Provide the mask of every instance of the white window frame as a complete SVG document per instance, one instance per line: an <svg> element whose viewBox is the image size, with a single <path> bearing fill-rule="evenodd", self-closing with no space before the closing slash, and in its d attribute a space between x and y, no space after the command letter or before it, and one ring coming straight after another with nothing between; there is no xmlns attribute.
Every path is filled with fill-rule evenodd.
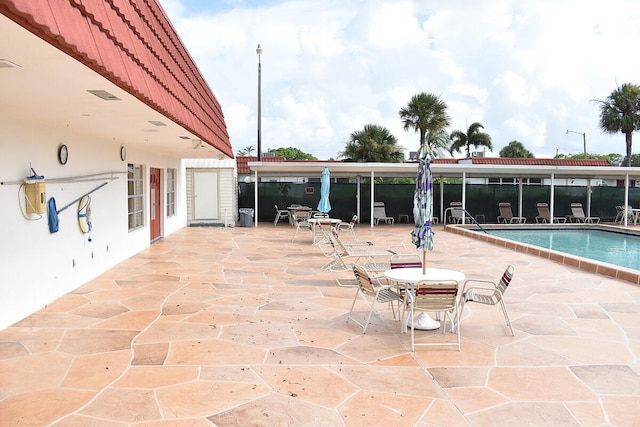
<svg viewBox="0 0 640 427"><path fill-rule="evenodd" d="M166 217L176 216L176 168L167 168L166 171Z"/></svg>
<svg viewBox="0 0 640 427"><path fill-rule="evenodd" d="M144 179L143 166L141 165L128 164L128 174L127 178L128 184L128 230L131 231L144 227L144 217L145 213L144 208Z"/></svg>

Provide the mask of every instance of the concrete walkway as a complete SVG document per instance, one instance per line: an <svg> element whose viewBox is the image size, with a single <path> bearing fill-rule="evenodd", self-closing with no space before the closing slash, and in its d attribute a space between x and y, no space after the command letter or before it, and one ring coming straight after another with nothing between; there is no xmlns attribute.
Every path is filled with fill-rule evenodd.
<svg viewBox="0 0 640 427"><path fill-rule="evenodd" d="M173 234L17 324L0 332L0 424L4 426L234 426L238 425L371 426L481 426L532 425L569 426L640 425L640 288L630 283L574 269L569 266L437 229L436 243L426 262L431 266L461 270L470 278L496 279L509 263L517 269L506 298L516 335L510 337L499 308L468 304L461 323L462 347L420 348L411 353L409 335L399 333L400 327L384 306L364 336L356 325L345 322L356 288L337 286L331 275L319 269L327 261L308 233L291 242L293 227L266 223L257 228L187 228ZM410 241L410 225L381 225L374 228L356 227L358 238L401 253L416 253ZM367 309L362 303L357 314L364 318Z"/></svg>

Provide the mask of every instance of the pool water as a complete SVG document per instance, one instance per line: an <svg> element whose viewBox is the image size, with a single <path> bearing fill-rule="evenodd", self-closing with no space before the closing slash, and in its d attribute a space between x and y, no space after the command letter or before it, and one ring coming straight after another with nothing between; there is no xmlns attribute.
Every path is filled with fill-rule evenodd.
<svg viewBox="0 0 640 427"><path fill-rule="evenodd" d="M640 270L640 236L600 230L570 229L486 229L487 233L494 236L557 251L636 270Z"/></svg>

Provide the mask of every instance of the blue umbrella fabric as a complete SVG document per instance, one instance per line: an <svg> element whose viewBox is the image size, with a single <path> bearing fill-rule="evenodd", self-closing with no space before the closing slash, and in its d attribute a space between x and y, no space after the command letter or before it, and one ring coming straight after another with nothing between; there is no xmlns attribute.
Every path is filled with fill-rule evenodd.
<svg viewBox="0 0 640 427"><path fill-rule="evenodd" d="M417 249L423 250L423 274L426 267L426 250L433 250L434 237L434 233L432 229L433 205L432 176L430 164L434 157L426 144L420 148L419 159L419 164L413 203L413 213L415 226L411 233L412 241L416 246Z"/></svg>
<svg viewBox="0 0 640 427"><path fill-rule="evenodd" d="M328 213L331 209L331 205L329 200L330 186L330 172L326 166L322 172L321 183L321 197L317 207L318 211L325 213Z"/></svg>

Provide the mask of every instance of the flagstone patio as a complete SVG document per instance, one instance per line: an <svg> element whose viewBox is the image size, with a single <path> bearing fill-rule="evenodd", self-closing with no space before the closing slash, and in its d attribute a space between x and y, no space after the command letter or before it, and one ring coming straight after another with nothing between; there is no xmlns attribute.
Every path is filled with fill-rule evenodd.
<svg viewBox="0 0 640 427"><path fill-rule="evenodd" d="M516 335L510 336L499 308L468 304L461 322L462 347L459 352L453 347L422 347L410 352L410 338L384 307L365 333L346 319L356 288L337 286L330 274L319 269L327 260L306 234L291 242L293 227L265 223L256 228L186 228L162 240L11 327L0 332L0 424L10 426L234 426L238 425L457 426L534 425L569 426L640 425L640 288L628 282L579 270L574 267L445 231L437 226L434 251L427 254L428 265L463 271L468 278L496 279L509 263L517 268L506 298ZM410 241L411 225L356 226L357 237L404 254L416 252ZM361 303L358 314L365 316L367 307Z"/></svg>

